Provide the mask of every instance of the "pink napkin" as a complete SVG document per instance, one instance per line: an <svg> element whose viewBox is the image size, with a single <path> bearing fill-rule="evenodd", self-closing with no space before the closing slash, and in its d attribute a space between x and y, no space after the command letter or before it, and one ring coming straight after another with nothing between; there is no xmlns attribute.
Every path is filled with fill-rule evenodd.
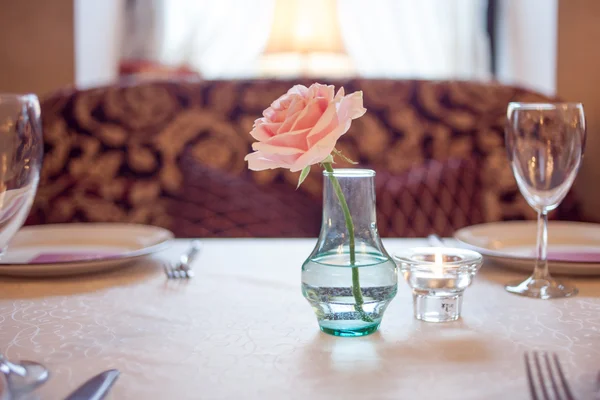
<svg viewBox="0 0 600 400"><path fill-rule="evenodd" d="M39 254L31 260L30 259L29 263L49 263L71 261L81 261L93 259L113 257L118 254L107 252L76 252L74 253L43 253Z"/></svg>
<svg viewBox="0 0 600 400"><path fill-rule="evenodd" d="M580 262L600 262L600 249L596 252L592 251L579 252L571 251L548 251L548 259L555 261Z"/></svg>

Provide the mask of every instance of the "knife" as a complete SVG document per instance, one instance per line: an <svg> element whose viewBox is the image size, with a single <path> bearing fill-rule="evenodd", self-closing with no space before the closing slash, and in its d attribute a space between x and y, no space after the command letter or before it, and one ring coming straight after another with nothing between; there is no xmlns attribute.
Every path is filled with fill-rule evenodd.
<svg viewBox="0 0 600 400"><path fill-rule="evenodd" d="M112 369L103 372L91 378L69 395L65 400L100 400L104 398L118 377L120 373L117 369Z"/></svg>

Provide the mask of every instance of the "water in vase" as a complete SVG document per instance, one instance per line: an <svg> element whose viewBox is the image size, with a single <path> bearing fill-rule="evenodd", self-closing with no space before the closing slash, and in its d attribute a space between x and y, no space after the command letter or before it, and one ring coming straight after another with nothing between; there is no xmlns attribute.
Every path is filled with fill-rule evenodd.
<svg viewBox="0 0 600 400"><path fill-rule="evenodd" d="M358 246L354 268L350 266L347 247L339 251L320 254L307 260L304 264L302 270L302 292L311 305L316 314L320 327L324 332L338 336L362 336L373 332L378 328L386 308L397 292L397 276L396 265L388 256L375 251L368 251ZM358 304L354 290L359 290L362 298L362 304ZM358 289L353 283L353 274L360 277L354 280L360 282Z"/></svg>

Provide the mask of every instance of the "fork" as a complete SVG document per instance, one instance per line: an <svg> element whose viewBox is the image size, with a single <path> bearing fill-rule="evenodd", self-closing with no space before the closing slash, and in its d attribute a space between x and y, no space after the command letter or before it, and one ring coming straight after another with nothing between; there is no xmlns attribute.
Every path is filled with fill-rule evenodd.
<svg viewBox="0 0 600 400"><path fill-rule="evenodd" d="M429 245L435 247L446 247L445 244L440 236L436 234L431 234L427 237Z"/></svg>
<svg viewBox="0 0 600 400"><path fill-rule="evenodd" d="M532 355L526 352L524 356L527 376L530 392L532 400L574 400L574 397L567 382L557 355L553 353L550 355L544 352L541 356L538 352L534 351ZM550 385L547 384L550 380Z"/></svg>
<svg viewBox="0 0 600 400"><path fill-rule="evenodd" d="M192 242L192 245L188 252L182 255L179 261L174 265L171 263L164 263L164 269L165 273L168 279L189 279L193 277L195 272L191 269L191 265L196 257L200 250L200 242L196 240Z"/></svg>

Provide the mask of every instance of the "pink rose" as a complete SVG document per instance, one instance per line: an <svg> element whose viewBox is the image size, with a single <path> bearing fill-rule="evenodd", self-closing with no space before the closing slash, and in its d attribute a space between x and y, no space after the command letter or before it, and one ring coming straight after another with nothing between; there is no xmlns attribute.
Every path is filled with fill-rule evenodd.
<svg viewBox="0 0 600 400"><path fill-rule="evenodd" d="M294 172L322 161L332 153L337 141L350 127L352 120L361 117L365 112L361 90L345 96L342 86L334 97L335 87L316 83L308 88L302 85L296 85L275 101L263 113L263 117L256 120L253 129L250 133L257 141L252 146L254 151L245 157L250 169L255 171L278 168L287 168Z"/></svg>

